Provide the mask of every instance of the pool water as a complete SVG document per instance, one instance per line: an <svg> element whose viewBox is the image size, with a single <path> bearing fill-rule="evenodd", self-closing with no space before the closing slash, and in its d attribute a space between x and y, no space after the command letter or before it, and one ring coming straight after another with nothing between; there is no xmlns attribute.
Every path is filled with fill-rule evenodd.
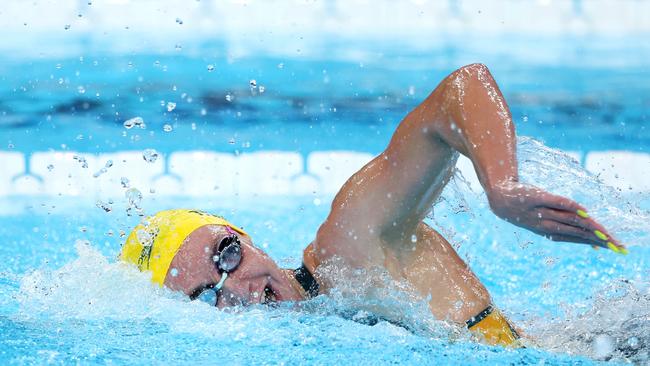
<svg viewBox="0 0 650 366"><path fill-rule="evenodd" d="M6 193L0 197L0 260L5 264L0 273L0 363L126 363L332 364L348 363L458 364L596 364L602 361L647 363L650 350L650 293L648 283L650 198L647 191L618 189L608 186L598 173L583 168L589 154L618 149L645 155L650 147L646 108L650 104L647 66L524 65L486 60L509 101L519 136L519 150L522 179L578 200L630 247L629 257L580 245L555 243L509 225L492 215L480 190L464 170L453 179L427 221L446 236L489 289L496 303L537 345L518 351L480 345L432 317L417 303L404 307L409 330L384 321L372 326L363 321L367 314L339 295L321 296L301 305L287 304L274 308L255 307L220 311L149 284L147 276L115 261L125 235L141 218L127 215L128 201L118 183L100 198L113 201L109 211L98 208L95 194ZM355 61L328 58L300 59L261 56L230 59L224 54L202 57L182 55L83 56L3 64L0 112L2 153L18 152L24 155L72 151L86 156L155 149L163 160L178 152L211 151L238 156L276 151L296 153L305 158L323 150L376 154L386 145L398 121L433 89L440 79L473 56L461 52L446 62L428 62L441 54L436 50L394 65L385 56ZM191 207L222 214L245 228L259 245L284 267L298 267L303 249L328 213L332 192L306 190L302 193L214 195L201 196L163 193L139 184L144 197L139 204L147 215L166 208ZM83 169L77 162L57 168L90 177L97 170ZM123 122L139 115L147 124L146 129L125 129ZM647 178L648 166L638 166L637 174ZM400 298L397 289L386 301ZM129 173L133 182L140 172Z"/></svg>

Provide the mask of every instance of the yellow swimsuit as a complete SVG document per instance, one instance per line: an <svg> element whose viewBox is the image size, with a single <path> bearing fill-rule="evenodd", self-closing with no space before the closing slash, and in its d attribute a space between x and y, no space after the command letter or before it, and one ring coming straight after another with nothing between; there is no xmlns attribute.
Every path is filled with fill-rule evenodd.
<svg viewBox="0 0 650 366"><path fill-rule="evenodd" d="M496 345L513 348L524 348L519 336L509 323L505 317L498 309L488 306L486 309L466 322L468 329L473 333L482 338L487 344Z"/></svg>

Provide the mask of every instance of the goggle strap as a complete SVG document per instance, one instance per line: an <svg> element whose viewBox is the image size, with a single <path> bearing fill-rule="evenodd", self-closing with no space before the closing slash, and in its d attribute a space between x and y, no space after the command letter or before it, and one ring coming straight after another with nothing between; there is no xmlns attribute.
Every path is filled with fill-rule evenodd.
<svg viewBox="0 0 650 366"><path fill-rule="evenodd" d="M222 288L224 284L227 277L228 277L228 273L227 272L223 272L220 281L214 287L215 290L218 291Z"/></svg>

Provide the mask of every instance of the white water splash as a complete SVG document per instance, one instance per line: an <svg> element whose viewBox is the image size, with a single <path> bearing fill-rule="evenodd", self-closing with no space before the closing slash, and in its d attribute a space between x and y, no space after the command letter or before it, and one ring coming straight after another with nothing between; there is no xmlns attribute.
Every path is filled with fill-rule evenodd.
<svg viewBox="0 0 650 366"><path fill-rule="evenodd" d="M546 319L539 319L533 322L529 330L539 346L552 351L573 354L579 354L601 360L630 361L637 364L648 364L650 360L650 287L648 281L637 281L621 280L609 284L599 291L595 291L596 295L592 308L580 315L577 311L567 314L565 319L550 321Z"/></svg>
<svg viewBox="0 0 650 366"><path fill-rule="evenodd" d="M524 182L536 185L553 193L570 197L587 207L590 215L598 220L621 240L631 246L645 246L650 245L650 211L638 207L637 203L649 198L647 194L629 194L625 195L614 188L605 184L599 178L582 167L579 162L561 151L547 147L538 141L527 137L519 137L518 142L518 154L520 179Z"/></svg>
<svg viewBox="0 0 650 366"><path fill-rule="evenodd" d="M56 270L37 270L22 278L18 298L22 316L26 317L46 311L52 317L62 319L72 318L77 319L86 319L109 318L121 320L130 319L143 319L150 316L160 316L166 308L182 301L170 292L151 283L150 274L142 273L132 266L122 263L110 263L100 252L85 241L78 241L75 245L79 258Z"/></svg>
<svg viewBox="0 0 650 366"><path fill-rule="evenodd" d="M600 360L624 361L647 365L650 360L650 283L647 278L648 270L639 265L632 265L626 278L618 279L614 278L591 290L594 299L586 299L578 306L566 305L565 314L558 318L531 316L522 324L526 333L538 347L556 352L581 355ZM519 137L518 142L519 173L521 181L538 186L553 193L569 197L588 207L590 215L602 223L615 235L632 248L632 257L634 248L650 244L650 213L645 206L639 207L642 202L649 202L647 195L621 192L607 185L596 176L585 169L575 159L561 151L547 147L540 142L527 137ZM444 191L436 210L436 216L429 216L450 241L458 247L459 243L485 241L479 229L474 231L479 236L464 238L457 227L447 227L443 224L445 215L456 215L455 223L464 222L457 217L464 214L472 227L490 215L485 195L474 193L458 171ZM536 237L509 225L508 229L517 230L525 237ZM496 236L499 241L507 241L509 233ZM556 302L561 302L562 294L557 294ZM521 252L513 255L528 255Z"/></svg>
<svg viewBox="0 0 650 366"><path fill-rule="evenodd" d="M297 306L293 303L282 303L275 307L260 306L234 307L221 311L200 301L191 301L184 295L153 284L149 273L142 273L133 266L120 262L110 261L86 241L77 241L76 248L79 257L59 269L51 270L37 270L24 276L20 282L20 289L16 298L20 307L16 317L22 321L40 323L44 320L65 328L76 321L98 324L111 324L116 321L148 327L138 332L157 332L163 329L174 334L193 334L216 340L246 341L249 346L268 347L274 344L282 344L288 339L295 339L297 335L338 330L342 325L363 332L363 321L353 322L331 315L340 315L339 310L328 297L322 296ZM383 322L378 329L394 337L408 337L408 332L402 328ZM312 323L329 324L314 329ZM312 320L305 322L305 313Z"/></svg>
<svg viewBox="0 0 650 366"><path fill-rule="evenodd" d="M321 313L334 314L365 324L374 324L378 322L387 322L404 327L415 334L428 338L469 341L471 337L469 332L454 325L434 318L429 309L427 300L417 294L407 283L395 280L387 271L380 268L362 269L352 269L341 260L335 257L319 266L317 275L327 279L329 290L326 297L319 297L320 301L312 302L303 306Z"/></svg>

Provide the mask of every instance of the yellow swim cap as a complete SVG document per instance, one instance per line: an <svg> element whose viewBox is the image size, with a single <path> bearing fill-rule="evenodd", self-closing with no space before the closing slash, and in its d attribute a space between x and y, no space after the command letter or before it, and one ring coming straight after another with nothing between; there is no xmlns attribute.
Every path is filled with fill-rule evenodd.
<svg viewBox="0 0 650 366"><path fill-rule="evenodd" d="M152 281L162 286L169 268L174 257L187 237L195 230L206 225L223 225L231 228L241 234L247 235L243 230L228 222L224 218L195 210L177 209L158 212L152 216L148 217L140 224L133 229L123 246L119 257L122 261L136 265L141 271L148 270L152 272Z"/></svg>

